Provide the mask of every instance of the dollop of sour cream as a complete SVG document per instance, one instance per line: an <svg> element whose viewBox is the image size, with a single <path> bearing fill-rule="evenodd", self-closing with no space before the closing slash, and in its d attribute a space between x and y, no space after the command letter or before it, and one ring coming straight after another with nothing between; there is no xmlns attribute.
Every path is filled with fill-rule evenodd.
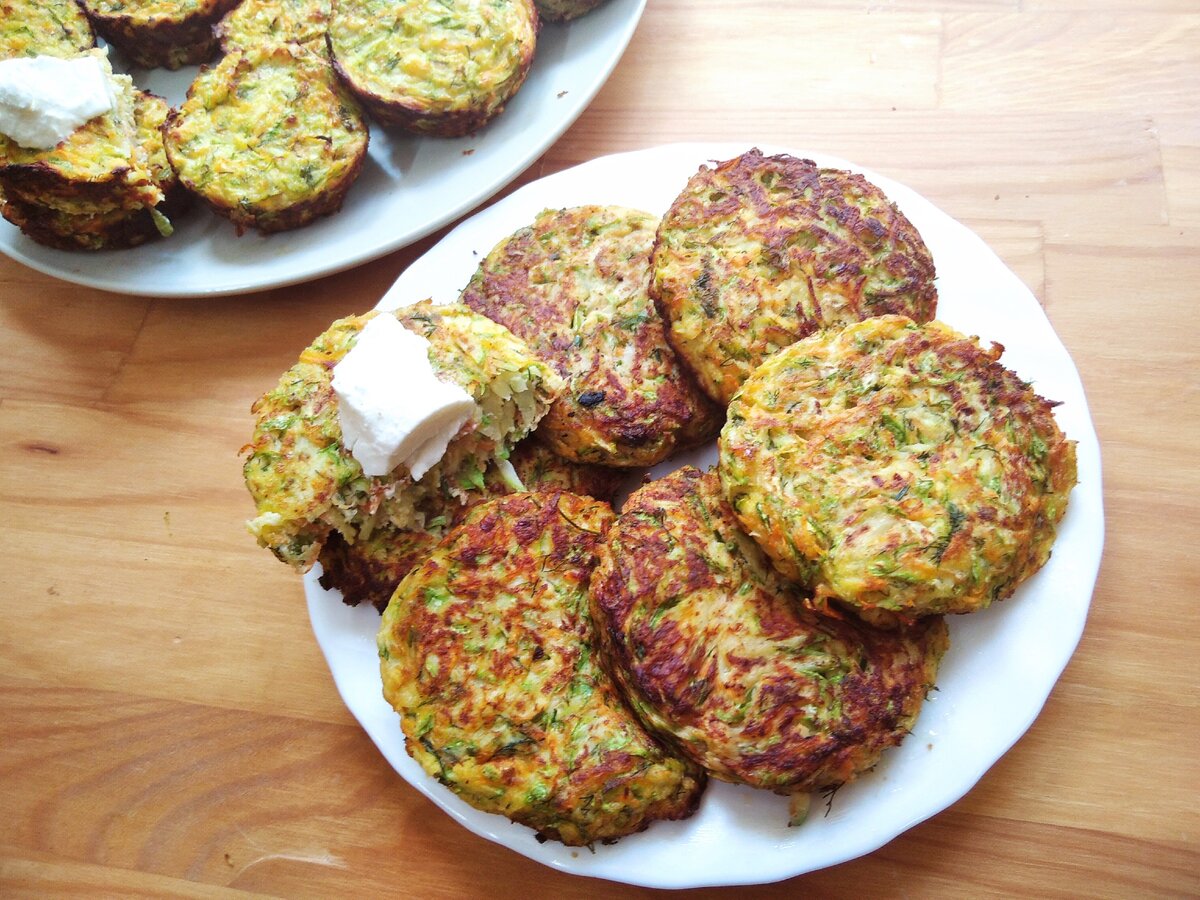
<svg viewBox="0 0 1200 900"><path fill-rule="evenodd" d="M99 55L90 55L69 59L41 56L0 60L0 132L28 149L48 149L54 147L91 119L110 111L116 103L109 74Z"/></svg>
<svg viewBox="0 0 1200 900"><path fill-rule="evenodd" d="M428 359L429 341L405 328L392 314L384 312L369 320L358 336L357 343L334 368L332 386L338 400L338 411L344 444L368 476L383 476L404 463L414 481L418 481L442 458L451 439L476 412L476 403L461 386L439 380Z"/></svg>

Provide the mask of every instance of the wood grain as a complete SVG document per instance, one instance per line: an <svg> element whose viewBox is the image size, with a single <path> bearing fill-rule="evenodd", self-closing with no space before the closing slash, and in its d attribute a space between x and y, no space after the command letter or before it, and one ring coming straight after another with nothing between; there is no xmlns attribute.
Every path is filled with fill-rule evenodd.
<svg viewBox="0 0 1200 900"><path fill-rule="evenodd" d="M1195 618L1200 569L1193 546L1200 531L1200 341L1200 8L1194 0L815 0L807 3L652 0L621 64L578 122L507 189L596 156L681 140L773 144L845 157L909 185L981 235L1035 292L1080 370L1102 445L1106 548L1086 631L1075 655L1030 732L957 804L863 859L742 893L759 897L1200 896L1200 682ZM200 301L137 299L72 286L0 258L0 511L6 579L0 610L0 897L160 897L297 896L529 897L648 897L655 893L553 872L465 831L397 777L341 703L310 631L300 584L243 530L252 507L241 483L239 450L250 433L249 405L332 319L366 309L445 229L413 246L339 276L259 294ZM685 897L727 897L732 891L699 889Z"/></svg>

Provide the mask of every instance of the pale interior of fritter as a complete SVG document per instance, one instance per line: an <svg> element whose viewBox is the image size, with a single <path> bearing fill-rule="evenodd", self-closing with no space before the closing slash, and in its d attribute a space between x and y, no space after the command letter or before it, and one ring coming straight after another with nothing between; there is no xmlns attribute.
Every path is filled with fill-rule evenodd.
<svg viewBox="0 0 1200 900"><path fill-rule="evenodd" d="M366 477L357 461L342 447L334 394L329 384L334 363L347 353L368 317L349 318L334 324L254 407L258 418L251 454L244 469L248 486L260 512L248 525L251 532L283 561L302 568L312 565L329 530L337 530L350 543L367 538L384 523L398 529L422 529L431 510L444 509L447 502L462 502L471 491L482 489L485 471L498 460L506 460L512 447L535 428L562 383L506 329L461 307L445 307L434 312L425 304L400 313L401 320L420 329L430 322L430 361L438 376L461 385L477 403L475 415L451 442L443 458L415 484L402 466L382 478Z"/></svg>

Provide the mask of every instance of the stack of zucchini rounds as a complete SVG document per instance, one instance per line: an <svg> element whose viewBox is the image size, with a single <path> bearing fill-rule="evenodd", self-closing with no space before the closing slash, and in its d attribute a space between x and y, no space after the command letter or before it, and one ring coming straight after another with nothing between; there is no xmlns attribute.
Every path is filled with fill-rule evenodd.
<svg viewBox="0 0 1200 900"><path fill-rule="evenodd" d="M116 102L110 113L94 118L57 146L47 149L28 149L0 134L0 212L38 242L61 249L111 249L135 246L171 232L170 218L182 212L188 201L166 159L160 129L169 112L165 100L136 88L128 76L111 75ZM0 5L0 59L44 56L71 58L86 54L97 55L107 70L107 57L98 49L88 20L72 0L4 0Z"/></svg>

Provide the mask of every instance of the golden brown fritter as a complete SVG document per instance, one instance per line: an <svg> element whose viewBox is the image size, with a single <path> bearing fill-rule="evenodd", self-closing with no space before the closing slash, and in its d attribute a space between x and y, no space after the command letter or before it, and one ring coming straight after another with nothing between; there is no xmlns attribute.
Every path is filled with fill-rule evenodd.
<svg viewBox="0 0 1200 900"><path fill-rule="evenodd" d="M353 98L341 87L324 57L300 44L276 44L227 54L218 65L201 71L189 89L186 101L169 116L163 132L167 154L183 185L236 225L240 231L248 227L267 233L296 228L338 211L365 162L369 137L367 124Z"/></svg>
<svg viewBox="0 0 1200 900"><path fill-rule="evenodd" d="M532 0L505 0L501 2L476 2L472 0L333 0L328 35L331 56L338 73L374 118L385 124L441 136L463 136L479 129L500 112L524 82L534 58L538 18Z"/></svg>
<svg viewBox="0 0 1200 900"><path fill-rule="evenodd" d="M208 61L218 48L213 28L222 17L237 4L238 0L79 0L97 32L128 57L134 65L145 68L162 67L173 69Z"/></svg>
<svg viewBox="0 0 1200 900"><path fill-rule="evenodd" d="M420 529L426 526L426 509L438 498L459 498L482 485L485 470L533 430L562 385L555 374L532 356L527 346L503 327L461 306L436 306L427 301L389 313L373 312L336 321L306 349L274 388L254 403L255 427L243 473L258 513L247 525L260 542L282 560L304 571L316 560L322 544L334 529L352 543L369 537L375 528ZM333 369L352 347L366 322L375 315L394 315L409 330L430 341L429 362L437 376L464 389L477 403L476 413L451 442L442 459L415 484L402 463L388 475L370 478L342 443L337 397L331 385Z"/></svg>
<svg viewBox="0 0 1200 900"><path fill-rule="evenodd" d="M53 148L43 149L24 148L0 134L0 189L6 197L14 197L30 204L70 213L88 214L153 207L163 200L163 190L144 141L139 138L137 112L139 95L128 76L114 75L110 79L116 100L111 112L93 118ZM98 57L106 70L111 71L103 50L93 50L88 53Z"/></svg>
<svg viewBox="0 0 1200 900"><path fill-rule="evenodd" d="M44 245L67 250L96 250L132 247L173 233L172 219L185 212L190 202L166 160L160 128L170 109L162 98L134 88L128 76L112 76L103 50L87 51L101 59L110 76L116 102L112 111L93 118L51 149L24 148L0 134L0 213L32 239Z"/></svg>
<svg viewBox="0 0 1200 900"><path fill-rule="evenodd" d="M501 475L502 460L495 461L485 474L482 488L472 489L458 497L432 497L425 509L425 529L402 530L387 526L376 529L369 537L349 545L336 531L325 543L319 557L323 572L319 581L324 588L340 590L346 604L371 603L382 611L399 581L426 557L448 528L461 523L470 509L481 502L519 491L545 491L557 489L611 503L623 478L618 470L571 462L558 456L533 437L515 446L508 461L513 472Z"/></svg>
<svg viewBox="0 0 1200 900"><path fill-rule="evenodd" d="M461 302L512 329L564 378L568 387L539 428L540 437L561 455L578 461L628 467L654 465L679 450L712 438L723 415L695 386L666 341L661 321L647 292L649 258L658 219L648 213L614 206L585 206L541 212L533 223L500 242L486 257L462 294Z"/></svg>
<svg viewBox="0 0 1200 900"><path fill-rule="evenodd" d="M806 582L819 598L836 598L868 613L882 611L908 616L974 611L1009 595L1046 561L1076 477L1074 444L1059 431L1050 404L998 361L1003 347L987 349L937 321L921 326L904 317L887 316L811 336L769 359L746 383L732 403L720 443L720 472L725 491L739 518L783 573Z"/></svg>
<svg viewBox="0 0 1200 900"><path fill-rule="evenodd" d="M899 743L913 725L949 640L943 621L935 618L893 633L813 612L795 587L777 575L724 501L717 475L685 467L636 491L626 502L603 547L591 584L591 609L608 666L643 722L716 777L792 795L844 783L875 765L884 750Z"/></svg>
<svg viewBox="0 0 1200 900"><path fill-rule="evenodd" d="M681 819L694 812L705 782L702 772L668 753L643 730L597 662L587 600L588 579L595 562L595 552L614 516L607 504L566 493L518 493L478 505L399 586L383 617L378 639L385 696L400 714L409 754L428 772L474 807L501 814L536 830L539 836L575 846L610 840L642 830L656 819Z"/></svg>
<svg viewBox="0 0 1200 900"><path fill-rule="evenodd" d="M886 195L860 175L816 166L814 162L785 155L766 157L756 149L711 168L703 167L692 177L661 222L655 247L650 291L668 325L668 339L708 393L724 405L755 368L772 353L819 329L882 314L901 313L921 322L934 318L937 300L933 260L915 228Z"/></svg>

